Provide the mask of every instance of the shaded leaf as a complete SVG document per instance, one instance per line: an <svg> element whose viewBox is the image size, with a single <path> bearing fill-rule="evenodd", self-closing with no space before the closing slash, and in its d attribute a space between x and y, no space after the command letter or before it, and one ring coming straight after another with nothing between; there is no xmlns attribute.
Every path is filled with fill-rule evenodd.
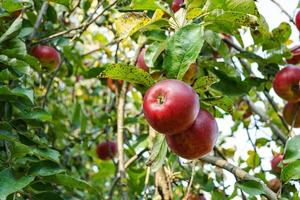
<svg viewBox="0 0 300 200"><path fill-rule="evenodd" d="M151 166L151 170L152 172L156 172L163 164L164 163L167 152L167 144L165 138L162 134L157 134L154 140L153 148L152 149L151 154L146 163L146 165Z"/></svg>

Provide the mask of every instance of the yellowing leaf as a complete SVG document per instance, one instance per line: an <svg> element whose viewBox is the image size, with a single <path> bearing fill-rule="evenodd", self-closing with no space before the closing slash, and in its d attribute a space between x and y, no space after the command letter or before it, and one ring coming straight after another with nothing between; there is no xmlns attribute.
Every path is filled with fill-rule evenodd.
<svg viewBox="0 0 300 200"><path fill-rule="evenodd" d="M293 43L293 40L289 39L285 42L285 45L289 45Z"/></svg>
<svg viewBox="0 0 300 200"><path fill-rule="evenodd" d="M124 14L118 18L115 22L116 30L119 37L120 38L125 38L131 35L141 28L142 27L146 25L151 19L148 17L143 13L126 13L128 14Z"/></svg>

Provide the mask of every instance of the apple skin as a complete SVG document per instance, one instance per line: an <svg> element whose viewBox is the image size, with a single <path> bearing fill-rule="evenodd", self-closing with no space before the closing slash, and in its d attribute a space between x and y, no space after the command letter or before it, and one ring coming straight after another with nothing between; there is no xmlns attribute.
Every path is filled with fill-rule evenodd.
<svg viewBox="0 0 300 200"><path fill-rule="evenodd" d="M296 26L300 32L300 11L298 11L296 15L295 20Z"/></svg>
<svg viewBox="0 0 300 200"><path fill-rule="evenodd" d="M61 59L60 55L54 47L43 45L39 45L32 48L34 49L31 50L31 54L39 60L42 65L43 68L50 72L54 71L59 65L61 61Z"/></svg>
<svg viewBox="0 0 300 200"><path fill-rule="evenodd" d="M175 134L184 131L190 127L193 123L196 118L200 108L199 98L195 91L191 87L185 83L178 80L171 79L160 81L153 86L145 93L143 105L144 113L146 119L152 127L152 128L161 133L166 134Z"/></svg>
<svg viewBox="0 0 300 200"><path fill-rule="evenodd" d="M169 147L174 153L183 158L191 160L199 158L207 154L212 151L217 139L218 135L218 127L215 118L207 111L202 108L199 112L197 117L194 123L190 128L183 132L179 133L175 135L167 135L166 140Z"/></svg>
<svg viewBox="0 0 300 200"><path fill-rule="evenodd" d="M278 155L275 155L273 159L272 158L271 163L272 171L275 173L280 173L281 171L281 167L278 166L278 165L283 159L284 155L280 154L276 154Z"/></svg>
<svg viewBox="0 0 300 200"><path fill-rule="evenodd" d="M300 67L290 65L277 72L273 81L273 88L279 97L289 102L295 102L300 101L300 84L299 86L300 78Z"/></svg>
<svg viewBox="0 0 300 200"><path fill-rule="evenodd" d="M300 126L300 104L298 103L287 103L284 108L283 111L283 117L288 124L291 125L293 124L293 121L296 114L297 112L297 114L294 125L295 128L299 128Z"/></svg>
<svg viewBox="0 0 300 200"><path fill-rule="evenodd" d="M193 64L190 64L188 69L183 78L183 81L189 84L193 84L195 80L196 80L198 76L199 68L197 64L195 63L191 63Z"/></svg>
<svg viewBox="0 0 300 200"><path fill-rule="evenodd" d="M140 53L138 57L137 62L136 64L138 68L142 69L147 72L149 71L149 68L146 64L144 59L146 50L147 49L143 48Z"/></svg>
<svg viewBox="0 0 300 200"><path fill-rule="evenodd" d="M174 13L178 11L181 7L184 2L184 0L174 0L172 3L171 8Z"/></svg>
<svg viewBox="0 0 300 200"><path fill-rule="evenodd" d="M116 142L112 141L107 141L103 142L97 145L96 152L98 156L101 160L108 160L114 157L117 153L117 146Z"/></svg>
<svg viewBox="0 0 300 200"><path fill-rule="evenodd" d="M273 192L277 193L281 186L281 181L277 178L273 178L275 179L271 179L267 184L267 187L273 191Z"/></svg>
<svg viewBox="0 0 300 200"><path fill-rule="evenodd" d="M288 64L298 64L300 61L300 45L294 47L289 51L291 51L292 57L286 60Z"/></svg>

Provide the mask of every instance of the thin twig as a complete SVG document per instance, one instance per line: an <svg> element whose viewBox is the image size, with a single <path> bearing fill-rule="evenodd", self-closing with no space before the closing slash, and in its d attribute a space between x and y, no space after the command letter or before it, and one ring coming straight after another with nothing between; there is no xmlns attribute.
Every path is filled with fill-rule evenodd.
<svg viewBox="0 0 300 200"><path fill-rule="evenodd" d="M192 185L195 173L195 169L196 163L198 161L194 160L193 159L192 166L192 172L189 183L186 194L185 199L189 200L188 199L189 195Z"/></svg>
<svg viewBox="0 0 300 200"><path fill-rule="evenodd" d="M43 3L41 8L38 14L38 16L33 28L33 30L30 36L29 35L29 40L31 41L35 35L42 21L43 17L46 12L48 8L48 1L44 1L44 3Z"/></svg>
<svg viewBox="0 0 300 200"><path fill-rule="evenodd" d="M117 117L117 136L118 156L118 173L120 177L121 190L122 192L122 198L125 200L129 200L128 195L126 186L127 186L125 166L124 157L123 139L124 129L124 116L125 104L127 89L127 83L125 80L122 85L121 91L119 96L118 98Z"/></svg>
<svg viewBox="0 0 300 200"><path fill-rule="evenodd" d="M64 58L60 63L58 67L53 74L50 79L47 86L46 92L43 98L43 100L42 107L44 108L47 102L47 97L52 85L52 83L55 77L57 76L58 72L60 69L64 60Z"/></svg>
<svg viewBox="0 0 300 200"><path fill-rule="evenodd" d="M250 175L245 171L240 168L233 165L228 162L227 161L217 157L211 156L206 156L202 158L199 160L216 166L226 170L230 172L240 179L241 180L249 180L256 181L260 183L264 192L264 194L268 199L273 200L278 200L277 195L271 190L259 179L255 177Z"/></svg>
<svg viewBox="0 0 300 200"><path fill-rule="evenodd" d="M287 16L289 18L290 22L294 24L295 26L296 24L293 18L280 4L274 0L269 0L272 2Z"/></svg>
<svg viewBox="0 0 300 200"><path fill-rule="evenodd" d="M145 181L144 185L144 189L143 200L146 200L147 198L147 194L149 181L150 175L151 167L147 167Z"/></svg>
<svg viewBox="0 0 300 200"><path fill-rule="evenodd" d="M73 31L82 29L83 28L87 29L87 27L91 25L93 23L101 16L105 13L104 12L108 10L115 5L117 1L114 2L105 8L104 8L102 12L100 13L92 20L90 22L84 23L74 28L73 28L56 33L45 38L43 38L37 41L36 43L39 43L48 41L55 38L69 33Z"/></svg>
<svg viewBox="0 0 300 200"><path fill-rule="evenodd" d="M244 97L244 100L247 101L248 104L253 112L259 116L261 120L262 121L268 124L273 132L281 141L284 145L286 143L287 139L284 133L280 130L278 126L271 122L269 118L265 113L255 106L253 102L247 97Z"/></svg>

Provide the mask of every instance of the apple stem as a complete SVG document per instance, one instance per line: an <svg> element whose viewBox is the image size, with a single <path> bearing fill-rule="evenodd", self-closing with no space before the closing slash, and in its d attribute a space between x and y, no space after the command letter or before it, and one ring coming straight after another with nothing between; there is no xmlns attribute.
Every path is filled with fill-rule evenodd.
<svg viewBox="0 0 300 200"><path fill-rule="evenodd" d="M163 105L165 101L165 97L163 95L159 95L157 99L158 104L162 105L162 103Z"/></svg>

